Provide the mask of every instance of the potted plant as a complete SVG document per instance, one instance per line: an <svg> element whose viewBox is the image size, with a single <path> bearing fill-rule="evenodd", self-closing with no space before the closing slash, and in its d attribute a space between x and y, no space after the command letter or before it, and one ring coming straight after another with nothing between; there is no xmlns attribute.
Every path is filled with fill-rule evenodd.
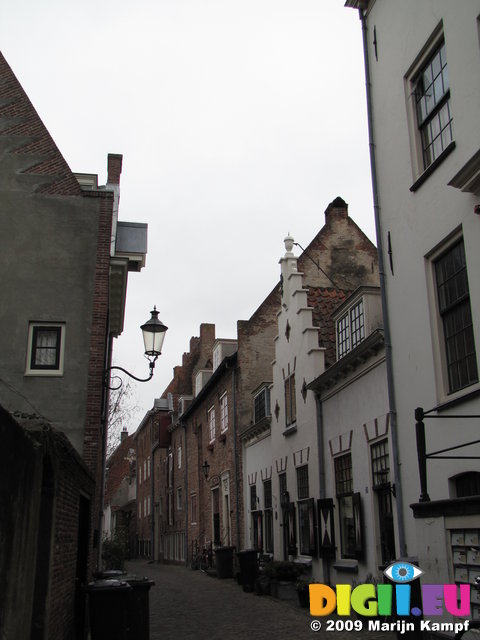
<svg viewBox="0 0 480 640"><path fill-rule="evenodd" d="M300 606L303 608L309 608L309 582L302 580L296 580L295 586Z"/></svg>
<svg viewBox="0 0 480 640"><path fill-rule="evenodd" d="M295 582L302 571L301 567L290 561L273 561L266 566L265 574L270 578L270 591L272 596L282 599L290 599L295 598Z"/></svg>

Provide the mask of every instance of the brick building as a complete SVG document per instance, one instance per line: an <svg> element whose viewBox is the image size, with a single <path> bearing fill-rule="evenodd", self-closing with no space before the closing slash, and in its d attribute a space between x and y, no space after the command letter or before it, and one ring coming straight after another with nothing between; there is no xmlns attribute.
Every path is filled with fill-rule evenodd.
<svg viewBox="0 0 480 640"><path fill-rule="evenodd" d="M85 596L82 589L98 560L106 432L104 420L107 394L103 384L104 371L110 362L113 338L122 332L128 271L140 271L145 261L147 225L131 225L118 221L119 182L122 164L121 155L109 155L107 185L99 186L96 174L73 174L4 58L0 55L0 234L7 239L2 250L2 305L0 311L1 360L0 373L1 428L5 443L10 438L33 464L28 471L13 458L2 470L1 496L2 512L0 564L1 598L0 635L10 638L84 638L85 629ZM37 481L25 484L26 474Z"/></svg>
<svg viewBox="0 0 480 640"><path fill-rule="evenodd" d="M128 550L131 557L136 554L136 451L134 435L129 435L125 429L121 434L121 442L106 461L106 473L104 507L104 518L103 535L108 538L116 534L125 535L128 541Z"/></svg>

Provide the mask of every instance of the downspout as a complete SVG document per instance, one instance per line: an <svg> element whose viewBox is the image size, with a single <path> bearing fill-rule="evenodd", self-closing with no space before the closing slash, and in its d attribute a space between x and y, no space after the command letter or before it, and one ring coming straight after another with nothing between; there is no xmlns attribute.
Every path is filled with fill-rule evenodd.
<svg viewBox="0 0 480 640"><path fill-rule="evenodd" d="M323 417L322 404L319 393L315 392L317 423L317 440L318 458L319 480L319 498L323 500L326 496L325 484L326 486L325 469L325 455L323 427ZM325 584L330 584L330 566L328 558L322 558L323 580Z"/></svg>
<svg viewBox="0 0 480 640"><path fill-rule="evenodd" d="M233 411L233 442L234 464L235 488L235 497L236 519L236 533L237 543L240 547L240 518L239 492L237 449L237 417L236 394L236 383L235 366L232 370L232 389ZM236 549L240 552L240 548Z"/></svg>
<svg viewBox="0 0 480 640"><path fill-rule="evenodd" d="M102 378L102 387L101 424L102 432L101 437L102 455L101 462L102 466L101 477L99 503L98 538L97 565L97 570L100 571L102 567L102 546L103 536L104 514L104 496L106 480L106 455L107 445L108 421L109 390L103 383ZM113 346L113 338L110 334L106 340L106 369L111 366Z"/></svg>
<svg viewBox="0 0 480 640"><path fill-rule="evenodd" d="M155 562L156 550L155 523L156 522L155 511L155 452L158 447L158 439L157 441L151 450L151 463L150 467L151 475L151 512L152 516L151 535L151 560ZM151 429L153 430L155 426L153 416L152 421Z"/></svg>
<svg viewBox="0 0 480 640"><path fill-rule="evenodd" d="M188 561L188 533L189 511L188 511L190 502L188 492L188 461L187 438L187 426L182 420L181 423L184 433L184 458L185 462L184 475L184 490L185 494L184 498L185 510L184 509L185 517L185 539L184 550L185 564L187 567Z"/></svg>
<svg viewBox="0 0 480 640"><path fill-rule="evenodd" d="M380 208L377 179L371 92L371 85L367 35L368 33L365 12L359 8L359 15L362 25L362 32L364 55L368 128L372 188L378 257L381 299L384 328L384 333L386 360L387 382L393 465L393 477L395 492L395 499L398 527L398 540L400 557L407 557L405 538L405 529L403 513L403 500L399 458L398 443L397 415L393 375L391 335L387 300L385 270L384 266L382 233L380 215Z"/></svg>

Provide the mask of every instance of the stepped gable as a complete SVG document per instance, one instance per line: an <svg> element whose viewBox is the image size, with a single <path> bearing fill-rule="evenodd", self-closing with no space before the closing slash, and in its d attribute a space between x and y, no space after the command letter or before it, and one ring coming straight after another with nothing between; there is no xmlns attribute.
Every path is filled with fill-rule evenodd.
<svg viewBox="0 0 480 640"><path fill-rule="evenodd" d="M4 153L16 156L17 162L14 163L16 174L38 176L36 180L32 181L32 190L37 193L57 195L81 195L81 189L76 179L25 92L2 54L0 52L0 145Z"/></svg>
<svg viewBox="0 0 480 640"><path fill-rule="evenodd" d="M336 339L335 324L332 318L332 315L336 309L346 298L350 292L339 289L320 287L309 287L307 295L308 305L313 308L313 325L319 328L319 347L326 348L325 359L325 364L327 368L333 364L336 360Z"/></svg>

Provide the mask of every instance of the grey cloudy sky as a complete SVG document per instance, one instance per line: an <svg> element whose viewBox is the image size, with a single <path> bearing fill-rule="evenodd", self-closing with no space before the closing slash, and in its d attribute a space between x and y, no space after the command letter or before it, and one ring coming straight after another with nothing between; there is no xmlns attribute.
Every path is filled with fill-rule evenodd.
<svg viewBox="0 0 480 640"><path fill-rule="evenodd" d="M283 239L288 232L305 247L324 223L324 208L339 194L349 203L349 214L374 241L374 228L369 166L361 30L357 12L345 8L342 0L86 0L17 0L2 8L0 39L2 51L73 171L99 174L100 184L105 182L107 153L124 154L119 219L149 223L149 248L146 268L139 274L130 274L124 334L115 343L115 361L141 377L147 373L139 327L155 303L169 329L153 382L134 385L139 410L128 428L131 433L173 376L172 371L203 321L217 324L217 337L235 338L237 319L248 319L279 279L279 258L284 253Z"/></svg>

